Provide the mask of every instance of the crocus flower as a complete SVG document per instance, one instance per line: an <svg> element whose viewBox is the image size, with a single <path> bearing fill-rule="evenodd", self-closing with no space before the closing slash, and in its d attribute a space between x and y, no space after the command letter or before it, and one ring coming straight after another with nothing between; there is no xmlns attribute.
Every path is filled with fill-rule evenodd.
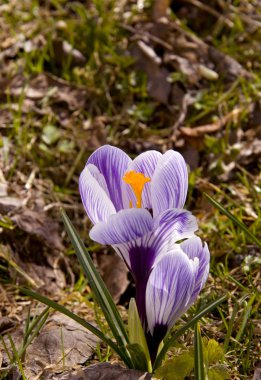
<svg viewBox="0 0 261 380"><path fill-rule="evenodd" d="M132 273L136 284L136 301L141 320L145 329L157 342L156 335L163 339L162 332L166 333L176 320L192 303L206 280L209 257L207 246L203 247L199 238L195 237L194 233L197 229L197 223L195 217L188 211L183 209L187 194L188 184L188 174L186 164L182 156L177 152L170 150L163 154L156 151L149 151L141 154L132 161L121 149L106 145L96 150L89 158L85 167L80 176L79 185L82 202L89 217L94 225L90 232L90 237L99 243L112 245L116 251L123 259ZM176 243L184 239L190 239L181 244Z"/></svg>
<svg viewBox="0 0 261 380"><path fill-rule="evenodd" d="M205 283L209 273L209 262L210 256L207 244L203 246L200 238L195 236L185 241L178 245L174 245L170 251L162 257L152 270L149 276L146 291L146 315L148 327L147 338L152 358L154 360L157 352L158 346L161 341L180 316L185 313L194 302Z"/></svg>

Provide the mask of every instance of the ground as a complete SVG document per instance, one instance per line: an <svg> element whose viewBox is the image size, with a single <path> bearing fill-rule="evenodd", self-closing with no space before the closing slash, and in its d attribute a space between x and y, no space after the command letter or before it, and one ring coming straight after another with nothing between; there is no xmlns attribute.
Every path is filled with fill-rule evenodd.
<svg viewBox="0 0 261 380"><path fill-rule="evenodd" d="M175 149L182 153L190 169L189 193L186 206L199 220L200 236L208 242L211 254L211 272L207 283L198 301L178 324L189 319L198 308L225 293L228 300L200 321L203 338L216 340L225 352L224 364L231 379L248 379L258 375L260 363L258 358L260 330L258 308L260 304L260 251L257 240L260 235L260 167L261 146L260 61L261 13L259 0L171 1L116 1L10 0L0 3L0 237L0 332L6 338L9 331L18 352L30 305L32 317L43 311L43 307L21 294L20 286L31 287L63 304L83 317L93 320L107 330L99 309L92 301L91 290L85 279L62 225L60 207L64 208L78 230L113 294L124 319L130 297L134 294L133 283L124 266L110 249L95 244L88 237L90 223L83 209L78 192L78 177L89 155L97 148L106 143L120 147L133 157L148 149L166 150ZM28 349L13 366L9 365L6 350L2 350L3 357L0 377L8 378L14 368L37 376L49 366L53 372L62 362L50 355L46 360L46 368L30 367L30 344ZM101 344L93 341L91 353L82 350L81 363L89 364L103 361L118 362L117 356ZM174 351L179 353L193 344L192 330L178 341ZM246 232L203 194L208 194L246 226ZM63 325L56 314L50 313L43 330ZM66 365L67 370L80 360L72 355Z"/></svg>

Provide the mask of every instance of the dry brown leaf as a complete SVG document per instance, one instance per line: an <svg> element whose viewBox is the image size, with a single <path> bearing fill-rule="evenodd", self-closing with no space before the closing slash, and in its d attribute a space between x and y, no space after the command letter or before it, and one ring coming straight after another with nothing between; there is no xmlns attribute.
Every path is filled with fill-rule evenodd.
<svg viewBox="0 0 261 380"><path fill-rule="evenodd" d="M185 144L183 149L181 151L182 155L192 171L198 168L199 166L199 158L200 160L199 154L199 150L194 147L194 146L187 144Z"/></svg>
<svg viewBox="0 0 261 380"><path fill-rule="evenodd" d="M72 111L83 108L86 104L87 96L87 92L85 88L80 88L68 82L49 73L42 73L32 78L28 84L26 78L22 75L15 76L10 82L6 83L4 91L5 93L9 92L13 96L18 97L23 94L26 99L37 101L48 99L52 102L58 103L65 102L68 108Z"/></svg>
<svg viewBox="0 0 261 380"><path fill-rule="evenodd" d="M22 207L23 203L24 202L20 199L15 197L4 196L0 196L0 213L5 214L6 214L9 212L14 210L14 209Z"/></svg>
<svg viewBox="0 0 261 380"><path fill-rule="evenodd" d="M0 334L6 333L8 331L12 330L13 328L17 323L14 319L8 316L3 316L5 317L0 318ZM0 366L1 368L1 364Z"/></svg>
<svg viewBox="0 0 261 380"><path fill-rule="evenodd" d="M127 267L123 261L119 256L115 255L99 255L97 259L100 271L104 281L113 297L114 301L117 303L120 299L121 296L125 291L129 285L129 281L127 277L128 271Z"/></svg>
<svg viewBox="0 0 261 380"><path fill-rule="evenodd" d="M58 223L51 219L42 211L33 211L27 208L21 207L10 212L8 216L11 220L15 228L9 229L2 229L1 236L5 244L6 250L3 250L4 259L7 260L10 276L13 280L23 284L28 282L39 288L43 288L44 291L49 294L55 294L66 286L66 282L64 268L68 274L68 265L67 260L63 255L64 247L62 243L61 236ZM72 275L70 280L73 281Z"/></svg>
<svg viewBox="0 0 261 380"><path fill-rule="evenodd" d="M77 370L73 370L60 374L46 374L43 378L43 380L116 380L148 380L152 379L151 374L142 372L136 370L123 368L118 365L114 365L109 363L101 363L92 365L87 368L82 368Z"/></svg>
<svg viewBox="0 0 261 380"><path fill-rule="evenodd" d="M233 58L230 56L220 51L212 46L208 46L208 52L209 60L213 62L215 65L215 70L222 76L226 79L230 81L236 80L237 78L241 76L245 77L249 77L250 73L245 70L242 65Z"/></svg>
<svg viewBox="0 0 261 380"><path fill-rule="evenodd" d="M256 164L256 168L258 167L258 163L260 163L261 161L261 140L257 138L250 141L245 141L247 142L241 144L237 147L241 149L240 150L239 156L237 157L237 161L242 165L247 165L253 162Z"/></svg>
<svg viewBox="0 0 261 380"><path fill-rule="evenodd" d="M149 95L157 101L164 104L168 104L169 94L170 96L171 85L168 81L169 71L165 68L160 66L156 61L156 53L152 53L149 47L146 52L142 44L143 48L139 47L139 43L135 43L130 47L130 51L132 55L136 60L137 68L143 71L147 74L148 79L147 84L147 88ZM147 52L150 51L150 54Z"/></svg>
<svg viewBox="0 0 261 380"><path fill-rule="evenodd" d="M79 364L82 364L92 356L97 344L100 340L93 334L71 319L61 314L54 314L48 318L46 325L42 329L37 337L33 341L26 351L24 367L27 380L32 380L43 373L46 368L62 371L65 368L70 368ZM20 326L11 334L16 347L19 347L22 341L24 326ZM8 363L8 358L1 344L0 345L5 363ZM8 339L4 339L8 347L9 345Z"/></svg>
<svg viewBox="0 0 261 380"><path fill-rule="evenodd" d="M254 380L261 380L261 368L256 368L254 374L253 378L251 379Z"/></svg>
<svg viewBox="0 0 261 380"><path fill-rule="evenodd" d="M20 212L11 216L11 220L23 231L31 235L34 235L38 239L43 242L52 249L56 249L60 251L64 249L59 232L59 228L58 224L48 217L43 213L33 211L27 208L23 208Z"/></svg>

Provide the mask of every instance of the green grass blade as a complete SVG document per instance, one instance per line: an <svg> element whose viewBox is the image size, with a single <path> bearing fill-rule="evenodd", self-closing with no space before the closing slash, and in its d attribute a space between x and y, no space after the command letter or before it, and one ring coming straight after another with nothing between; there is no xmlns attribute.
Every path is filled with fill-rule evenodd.
<svg viewBox="0 0 261 380"><path fill-rule="evenodd" d="M228 349L229 343L232 333L232 332L234 325L235 320L239 307L237 303L236 303L233 309L233 311L231 317L229 321L227 333L224 342L224 352L226 353Z"/></svg>
<svg viewBox="0 0 261 380"><path fill-rule="evenodd" d="M29 336L28 337L26 341L19 350L18 353L19 358L23 358L23 356L25 353L27 348L32 342L36 336L37 336L41 329L44 325L49 315L49 313L48 311L44 313L41 319L39 319L39 322L36 326L35 324L35 329L31 330L31 335ZM48 309L49 311L49 306Z"/></svg>
<svg viewBox="0 0 261 380"><path fill-rule="evenodd" d="M32 298L41 302L57 311L58 311L72 319L90 331L95 335L98 337L114 350L122 359L127 365L126 360L126 359L121 349L110 339L106 336L98 329L88 322L84 320L63 306L38 293L28 289L22 288L21 287L21 292L26 295Z"/></svg>
<svg viewBox="0 0 261 380"><path fill-rule="evenodd" d="M3 337L3 335L0 335L0 338L4 349L7 355L10 362L11 364L12 360L12 356L8 348L7 347L7 346Z"/></svg>
<svg viewBox="0 0 261 380"><path fill-rule="evenodd" d="M245 232L248 237L252 240L261 248L261 241L250 231L249 230L246 225L237 218L222 206L219 202L214 199L209 195L207 193L203 193L204 195L212 205L224 214L235 224Z"/></svg>
<svg viewBox="0 0 261 380"><path fill-rule="evenodd" d="M26 339L26 335L27 335L30 324L30 320L31 316L30 311L30 304L29 306L26 322L25 331L24 338L24 342Z"/></svg>
<svg viewBox="0 0 261 380"><path fill-rule="evenodd" d="M12 338L11 335L8 334L8 339L9 339L12 350L13 351L14 359L13 361L16 361L21 375L23 380L27 380L25 375L23 369L22 363L19 356L14 343Z"/></svg>
<svg viewBox="0 0 261 380"><path fill-rule="evenodd" d="M196 323L194 331L195 336L194 339L194 363L195 379L198 380L205 380L204 367L204 361L203 354L202 341L200 329L200 327L198 323Z"/></svg>
<svg viewBox="0 0 261 380"><path fill-rule="evenodd" d="M244 309L244 314L243 318L242 323L240 326L239 330L236 336L236 341L238 341L239 342L243 334L249 318L252 311L252 305L256 298L256 295L253 295L247 304L245 310Z"/></svg>
<svg viewBox="0 0 261 380"><path fill-rule="evenodd" d="M24 343L25 345L30 335L41 320L43 317L44 319L46 315L48 315L49 308L48 306L35 318L34 319L31 324L28 323L27 327L26 327L24 339Z"/></svg>
<svg viewBox="0 0 261 380"><path fill-rule="evenodd" d="M109 326L116 340L123 350L127 350L124 348L129 342L128 336L120 315L114 302L108 290L101 277L97 271L83 243L65 212L62 210L62 216L65 227L69 236L78 258L84 270L93 292L96 298L98 303L102 310Z"/></svg>
<svg viewBox="0 0 261 380"><path fill-rule="evenodd" d="M188 322L183 326L168 339L167 337L165 341L163 347L159 353L155 361L153 369L154 370L159 367L167 352L175 343L178 338L183 334L185 333L187 329L194 326L196 322L200 320L200 319L219 305L226 300L227 296L225 295L207 305L203 308Z"/></svg>

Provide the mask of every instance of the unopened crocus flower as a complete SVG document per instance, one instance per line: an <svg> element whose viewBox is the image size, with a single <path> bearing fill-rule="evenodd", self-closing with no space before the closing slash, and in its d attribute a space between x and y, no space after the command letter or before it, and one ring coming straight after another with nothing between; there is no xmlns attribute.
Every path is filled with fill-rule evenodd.
<svg viewBox="0 0 261 380"><path fill-rule="evenodd" d="M158 346L161 341L180 316L185 313L194 302L205 283L209 273L209 262L210 256L207 244L203 246L200 238L195 236L185 241L178 245L174 245L158 262L152 270L149 276L146 291L146 315L148 327L147 338L152 358L154 360L157 352Z"/></svg>
<svg viewBox="0 0 261 380"><path fill-rule="evenodd" d="M182 156L177 152L170 150L163 154L156 151L149 151L141 154L132 161L121 149L106 145L96 150L89 158L85 167L80 176L79 185L82 202L89 217L94 225L90 232L90 237L99 243L112 245L116 251L123 259L132 273L136 284L136 300L138 309L145 331L156 341L161 340L175 321L193 302L205 282L208 271L209 254L206 244L204 248L199 238L195 237L194 233L197 229L197 223L195 217L188 211L183 209L187 195L188 183L188 174L186 164ZM185 239L190 239L181 244L176 243Z"/></svg>

